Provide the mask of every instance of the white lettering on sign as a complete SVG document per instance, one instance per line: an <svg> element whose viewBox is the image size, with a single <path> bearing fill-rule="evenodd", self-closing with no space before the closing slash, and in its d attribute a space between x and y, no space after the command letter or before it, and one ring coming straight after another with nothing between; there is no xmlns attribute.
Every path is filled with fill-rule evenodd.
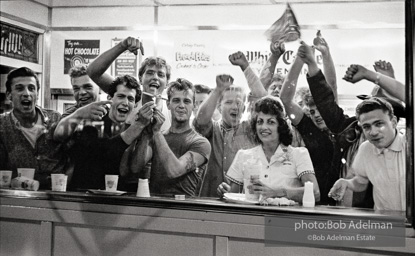
<svg viewBox="0 0 415 256"><path fill-rule="evenodd" d="M11 53L18 54L22 54L22 40L23 36L20 34L9 32L8 37L3 37L2 35L1 39L0 50L6 54Z"/></svg>

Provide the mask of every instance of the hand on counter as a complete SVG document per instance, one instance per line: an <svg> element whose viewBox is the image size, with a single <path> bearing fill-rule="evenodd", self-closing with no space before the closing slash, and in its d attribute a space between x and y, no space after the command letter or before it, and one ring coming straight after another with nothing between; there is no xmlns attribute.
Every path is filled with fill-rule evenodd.
<svg viewBox="0 0 415 256"><path fill-rule="evenodd" d="M224 194L224 193L228 193L231 192L231 186L228 184L224 182L223 182L218 186L217 190L217 194L222 198Z"/></svg>

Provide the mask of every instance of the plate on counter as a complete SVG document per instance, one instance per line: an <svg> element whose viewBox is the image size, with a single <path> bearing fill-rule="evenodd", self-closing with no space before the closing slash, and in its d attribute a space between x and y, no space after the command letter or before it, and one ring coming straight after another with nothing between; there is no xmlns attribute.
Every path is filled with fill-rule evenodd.
<svg viewBox="0 0 415 256"><path fill-rule="evenodd" d="M225 193L223 199L228 202L235 203L252 205L256 205L259 204L259 201L253 200L249 200L245 198L245 194L237 193Z"/></svg>
<svg viewBox="0 0 415 256"><path fill-rule="evenodd" d="M88 191L94 194L103 195L122 195L128 193L125 191L110 191L102 190L92 189L88 189Z"/></svg>

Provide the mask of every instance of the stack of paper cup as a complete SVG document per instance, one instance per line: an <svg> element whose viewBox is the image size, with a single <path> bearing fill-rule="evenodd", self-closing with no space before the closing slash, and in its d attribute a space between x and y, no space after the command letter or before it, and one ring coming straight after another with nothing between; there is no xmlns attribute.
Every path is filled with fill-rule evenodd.
<svg viewBox="0 0 415 256"><path fill-rule="evenodd" d="M139 197L150 197L149 186L149 184L148 179L139 179L137 192L136 196Z"/></svg>
<svg viewBox="0 0 415 256"><path fill-rule="evenodd" d="M30 179L34 179L35 169L31 168L17 168L18 176L19 177L26 177Z"/></svg>

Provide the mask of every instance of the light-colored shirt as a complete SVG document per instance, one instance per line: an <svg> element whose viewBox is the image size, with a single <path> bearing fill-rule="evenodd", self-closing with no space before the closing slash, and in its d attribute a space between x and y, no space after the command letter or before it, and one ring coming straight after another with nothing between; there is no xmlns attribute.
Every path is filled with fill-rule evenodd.
<svg viewBox="0 0 415 256"><path fill-rule="evenodd" d="M202 185L201 192L201 197L216 197L217 195L216 190L219 184L225 181L225 174L228 170L238 150L251 148L255 146L255 144L251 138L251 131L249 123L246 121L241 122L238 126L231 128L226 128L222 120L215 122L210 122L207 124L202 126L197 124L196 119L194 124L196 131L209 140L212 148L207 171Z"/></svg>
<svg viewBox="0 0 415 256"><path fill-rule="evenodd" d="M35 148L37 139L44 133L46 129L44 124L43 121L44 117L42 112L36 109L37 113L38 113L37 118L36 124L32 127L31 128L27 128L23 127L15 116L13 112L11 112L11 117L15 124L15 127L21 131L25 137L29 142L33 148Z"/></svg>
<svg viewBox="0 0 415 256"><path fill-rule="evenodd" d="M245 150L239 150L235 157L233 162L226 175L232 181L237 184L242 185L244 179L249 179L252 174L252 169L249 174L248 172L247 164L252 164L253 160L256 161L255 165L257 166L256 171L261 181L266 185L272 189L283 188L295 188L303 186L300 178L305 174L310 173L314 173L313 167L310 156L307 149L303 147L299 147L285 146L280 144L268 163L268 161L261 145Z"/></svg>
<svg viewBox="0 0 415 256"><path fill-rule="evenodd" d="M396 131L397 135L391 145L387 148L381 150L377 148L367 140L360 147L353 163L352 168L355 174L364 178L368 182L370 181L373 185L373 197L376 210L395 210L404 211L406 208L406 204L405 193L406 195L405 184L406 170L405 165L406 159L405 136Z"/></svg>

